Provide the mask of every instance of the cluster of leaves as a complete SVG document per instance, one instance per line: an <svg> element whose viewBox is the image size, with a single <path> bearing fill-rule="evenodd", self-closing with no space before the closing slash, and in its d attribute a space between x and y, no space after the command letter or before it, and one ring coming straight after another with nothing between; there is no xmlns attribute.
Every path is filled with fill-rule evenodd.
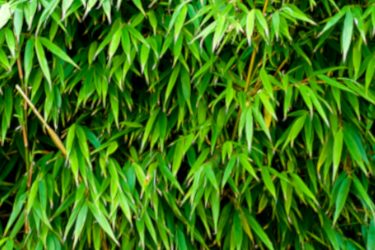
<svg viewBox="0 0 375 250"><path fill-rule="evenodd" d="M375 249L374 189L375 153L375 82L375 1L314 0L304 1L232 0L171 1L51 0L16 0L0 3L0 245L5 249L121 249L148 248L184 249L199 248L248 249Z"/></svg>

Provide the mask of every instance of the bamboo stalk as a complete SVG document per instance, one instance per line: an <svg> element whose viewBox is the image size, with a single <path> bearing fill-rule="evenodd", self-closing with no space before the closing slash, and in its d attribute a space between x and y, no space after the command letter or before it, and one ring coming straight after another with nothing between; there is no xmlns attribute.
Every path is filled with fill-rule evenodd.
<svg viewBox="0 0 375 250"><path fill-rule="evenodd" d="M56 133L48 124L36 108L31 101L23 91L17 84L16 87L16 88L19 93L20 93L32 110L37 117L40 121L45 127L49 135L57 148L61 151L64 156L65 158L67 154L67 152L64 145L59 137Z"/></svg>

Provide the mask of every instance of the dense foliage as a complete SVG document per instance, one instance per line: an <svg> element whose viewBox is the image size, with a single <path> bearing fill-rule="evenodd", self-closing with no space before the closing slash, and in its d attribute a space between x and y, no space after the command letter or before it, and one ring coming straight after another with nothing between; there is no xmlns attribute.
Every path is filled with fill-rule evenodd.
<svg viewBox="0 0 375 250"><path fill-rule="evenodd" d="M375 1L291 0L284 1L252 0L151 1L71 0L16 0L0 3L0 245L5 249L132 249L137 248L160 249L375 249L375 152L375 82Z"/></svg>

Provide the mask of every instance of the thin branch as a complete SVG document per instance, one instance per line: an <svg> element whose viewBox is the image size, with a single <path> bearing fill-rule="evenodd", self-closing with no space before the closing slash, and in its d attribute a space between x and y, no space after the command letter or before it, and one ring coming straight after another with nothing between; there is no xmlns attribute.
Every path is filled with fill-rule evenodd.
<svg viewBox="0 0 375 250"><path fill-rule="evenodd" d="M254 46L254 50L253 50L249 65L247 73L246 81L244 89L245 92L247 92L249 88L251 82L254 69L255 62L255 58L257 54L258 50L256 46ZM232 134L232 139L234 139L236 134L236 131L238 127L240 116L241 115L238 115L236 120ZM265 0L265 1L262 12L264 16L264 13L265 15L269 2L269 0ZM240 107L239 114L243 113ZM259 39L255 39L253 40L257 40Z"/></svg>
<svg viewBox="0 0 375 250"><path fill-rule="evenodd" d="M64 156L65 158L67 154L67 153L66 149L58 135L56 133L48 124L44 119L39 112L35 107L31 101L17 84L16 87L16 88L28 104L34 113L40 121L45 127L46 128L49 135L56 146L62 153Z"/></svg>

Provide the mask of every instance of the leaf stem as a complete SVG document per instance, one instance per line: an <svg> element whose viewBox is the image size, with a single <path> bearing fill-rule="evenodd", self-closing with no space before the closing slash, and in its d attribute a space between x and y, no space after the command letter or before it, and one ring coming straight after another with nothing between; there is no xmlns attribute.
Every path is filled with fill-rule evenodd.
<svg viewBox="0 0 375 250"><path fill-rule="evenodd" d="M248 90L251 82L254 69L255 62L255 58L257 54L258 50L258 49L255 45L252 53L248 69L247 73L246 82L244 89L244 91L246 94ZM238 127L240 116L240 115L238 115L236 120L232 134L232 139L236 138L235 137L236 131ZM265 2L263 6L263 10L262 11L263 15L265 14L269 3L269 0L265 0ZM242 112L242 111L240 107L239 113L241 114ZM256 43L255 40L254 43Z"/></svg>

